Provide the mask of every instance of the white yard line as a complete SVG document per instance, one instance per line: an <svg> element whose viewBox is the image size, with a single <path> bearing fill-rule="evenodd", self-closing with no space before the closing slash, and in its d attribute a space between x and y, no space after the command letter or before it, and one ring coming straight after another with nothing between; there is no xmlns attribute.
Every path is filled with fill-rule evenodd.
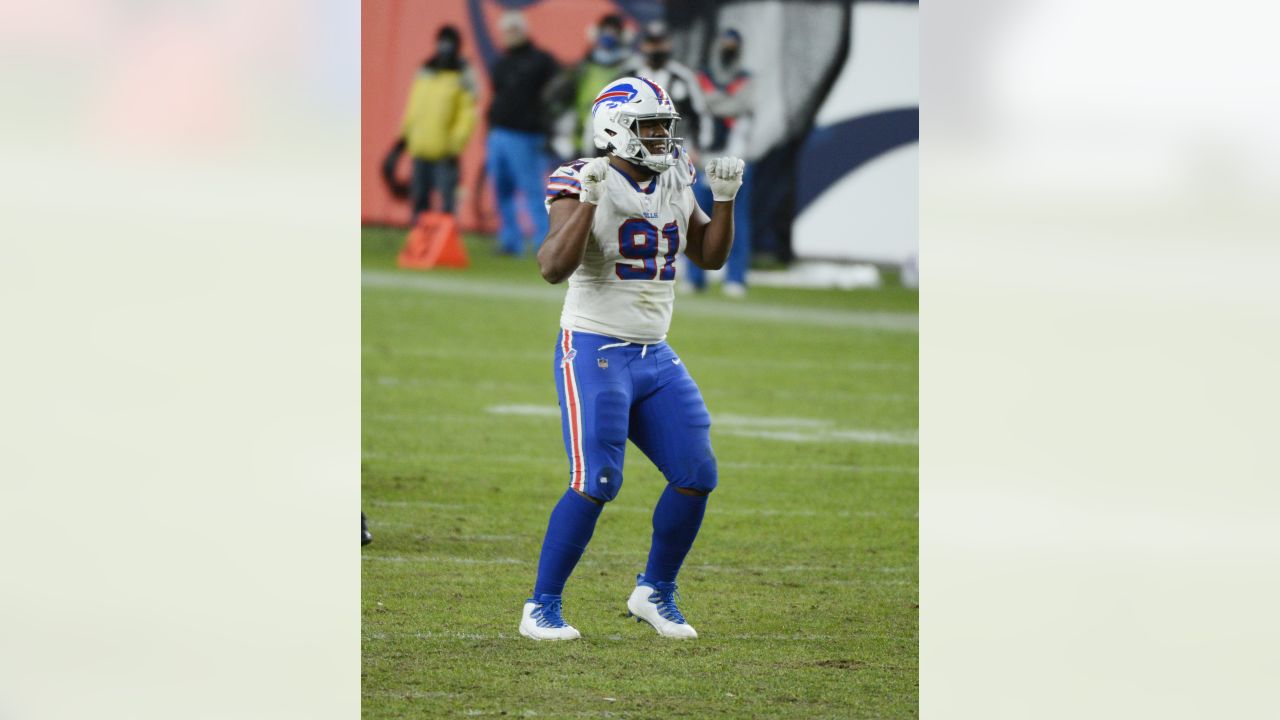
<svg viewBox="0 0 1280 720"><path fill-rule="evenodd" d="M401 377L381 375L365 380L383 387L395 388L406 387L453 387L458 385L458 380L451 377L437 377L423 376ZM753 396L804 402L811 399L826 400L833 396L832 391L819 389L799 390L790 390L778 388L757 388L752 391ZM538 394L545 394L550 384L542 379L520 382L479 381L468 383L469 388L475 390L499 390L521 392L534 389ZM918 394L888 393L840 392L839 397L847 403L876 402L914 403L918 401ZM703 392L708 397L713 399L724 397L736 398L742 393L735 389L714 389Z"/></svg>
<svg viewBox="0 0 1280 720"><path fill-rule="evenodd" d="M918 434L913 431L900 432L839 428L831 420L799 417L769 417L738 415L725 413L713 415L713 432L726 435L793 442L847 442L873 444L918 445ZM552 418L561 416L559 408L551 405L510 404L491 406L485 411L494 414Z"/></svg>
<svg viewBox="0 0 1280 720"><path fill-rule="evenodd" d="M784 424L772 429L741 427L714 419L712 423L712 436L745 437L790 442L860 443L864 445L919 445L919 436L912 429L899 432L853 428L786 429ZM410 420L422 423L439 423L459 425L482 425L490 423L483 416L454 414L414 413L380 413L365 416L367 420L398 421ZM517 418L534 418L545 419L560 415L557 407L529 405L522 406L504 405L499 413Z"/></svg>
<svg viewBox="0 0 1280 720"><path fill-rule="evenodd" d="M914 334L918 332L918 315L914 313L842 310L823 308L766 304L752 301L740 302L710 298L682 297L676 301L681 314L720 318L728 320L823 327L840 327ZM410 290L430 293L488 298L563 303L564 288L505 283L476 279L376 270L362 271L362 286L366 288Z"/></svg>
<svg viewBox="0 0 1280 720"><path fill-rule="evenodd" d="M886 393L872 393L836 391L822 389L792 390L770 387L772 388L752 388L752 395L757 398L767 397L775 400L794 401L798 405L805 405L809 400L824 401L837 397L847 405L863 402L881 402L914 403L918 401L918 394ZM715 405L719 398L730 398L735 399L742 394L738 389L716 388L703 393Z"/></svg>
<svg viewBox="0 0 1280 720"><path fill-rule="evenodd" d="M487 407L485 411L492 414L558 418L562 415L559 406L521 404L510 404L506 405L498 405Z"/></svg>
<svg viewBox="0 0 1280 720"><path fill-rule="evenodd" d="M770 430L728 429L723 431L726 435L799 443L811 443L848 442L868 444L905 445L918 445L918 437L913 433L897 433L852 429L810 432Z"/></svg>
<svg viewBox="0 0 1280 720"><path fill-rule="evenodd" d="M843 362L775 359L748 353L737 355L700 355L684 359L688 365L718 365L744 367L777 368L803 370L808 369L830 371L846 370L853 371L917 371L916 364L861 361ZM453 348L394 347L384 349L372 346L364 346L362 352L368 355L390 354L396 356L422 357L446 359L489 360L505 362L516 360L545 362L550 367L554 351L549 345L546 352L516 352L504 350L500 356L490 351L477 351Z"/></svg>
<svg viewBox="0 0 1280 720"><path fill-rule="evenodd" d="M835 463L784 463L718 460L718 466L722 469L757 471L770 471L841 470L861 474L918 474L918 468L909 466L869 466ZM436 454L428 452L405 452L387 453L375 451L368 451L362 454L362 460L381 460L415 458L444 462L472 461L477 458L475 454ZM537 456L487 453L483 456L486 462L518 464L528 464L557 463L565 460L561 450L553 454Z"/></svg>
<svg viewBox="0 0 1280 720"><path fill-rule="evenodd" d="M718 467L725 468L755 470L809 470L813 469L832 470L846 470L858 473L887 474L918 474L918 468L906 466L863 466L852 464L814 463L777 463L742 461L728 461L718 460Z"/></svg>
<svg viewBox="0 0 1280 720"><path fill-rule="evenodd" d="M718 425L745 428L776 428L780 427L793 428L799 427L822 428L833 426L833 421L825 419L779 416L766 417L762 416L753 416L724 413L718 413L713 416L713 423Z"/></svg>

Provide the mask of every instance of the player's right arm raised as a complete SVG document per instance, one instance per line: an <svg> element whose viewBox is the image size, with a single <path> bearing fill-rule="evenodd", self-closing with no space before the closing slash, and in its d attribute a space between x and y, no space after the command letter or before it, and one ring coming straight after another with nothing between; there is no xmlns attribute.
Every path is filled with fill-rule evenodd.
<svg viewBox="0 0 1280 720"><path fill-rule="evenodd" d="M537 258L541 275L548 283L557 284L568 278L581 264L594 219L596 207L606 188L606 174L608 170L608 159L602 156L587 163L580 174L581 190L578 196L579 202L572 202L570 197L561 197L551 202L549 210L550 229L537 254Z"/></svg>

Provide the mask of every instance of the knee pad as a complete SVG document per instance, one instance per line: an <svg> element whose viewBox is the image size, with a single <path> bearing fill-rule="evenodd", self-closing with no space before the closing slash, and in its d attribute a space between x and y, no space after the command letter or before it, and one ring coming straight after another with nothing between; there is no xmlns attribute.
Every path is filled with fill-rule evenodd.
<svg viewBox="0 0 1280 720"><path fill-rule="evenodd" d="M615 499L622 485L623 475L621 469L610 467L605 467L593 473L592 477L588 478L584 492L594 498L606 502Z"/></svg>
<svg viewBox="0 0 1280 720"><path fill-rule="evenodd" d="M718 466L714 456L710 456L700 463L684 481L676 484L679 487L699 491L708 494L715 489L718 483Z"/></svg>

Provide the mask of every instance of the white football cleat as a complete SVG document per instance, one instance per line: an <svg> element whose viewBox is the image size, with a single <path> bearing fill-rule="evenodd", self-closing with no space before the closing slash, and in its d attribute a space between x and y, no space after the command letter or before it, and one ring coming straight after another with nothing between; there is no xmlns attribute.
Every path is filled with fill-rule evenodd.
<svg viewBox="0 0 1280 720"><path fill-rule="evenodd" d="M536 640L569 640L581 638L579 631L565 622L561 615L561 597L543 594L527 600L523 608L522 619L519 626L520 635Z"/></svg>
<svg viewBox="0 0 1280 720"><path fill-rule="evenodd" d="M637 585L627 601L628 615L636 617L638 621L648 622L660 636L683 639L697 638L697 632L687 622L676 605L676 583L649 583L640 573L637 577Z"/></svg>

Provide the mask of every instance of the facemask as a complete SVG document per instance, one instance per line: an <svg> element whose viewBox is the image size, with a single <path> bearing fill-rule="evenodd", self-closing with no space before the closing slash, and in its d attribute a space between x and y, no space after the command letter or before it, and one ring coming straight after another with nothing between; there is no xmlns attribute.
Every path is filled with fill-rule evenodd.
<svg viewBox="0 0 1280 720"><path fill-rule="evenodd" d="M671 56L671 52L663 50L664 51L655 51L647 54L647 59L649 66L656 69L664 66Z"/></svg>
<svg viewBox="0 0 1280 720"><path fill-rule="evenodd" d="M593 49L592 54L593 61L599 64L610 65L614 64L621 58L622 50L620 43L617 37L612 35L602 35Z"/></svg>
<svg viewBox="0 0 1280 720"><path fill-rule="evenodd" d="M720 55L721 64L726 67L734 65L737 61L740 55L740 51L736 48L727 48L721 50Z"/></svg>
<svg viewBox="0 0 1280 720"><path fill-rule="evenodd" d="M446 38L438 41L437 44L437 53L443 56L450 56L456 53L457 49L457 46L453 40Z"/></svg>

